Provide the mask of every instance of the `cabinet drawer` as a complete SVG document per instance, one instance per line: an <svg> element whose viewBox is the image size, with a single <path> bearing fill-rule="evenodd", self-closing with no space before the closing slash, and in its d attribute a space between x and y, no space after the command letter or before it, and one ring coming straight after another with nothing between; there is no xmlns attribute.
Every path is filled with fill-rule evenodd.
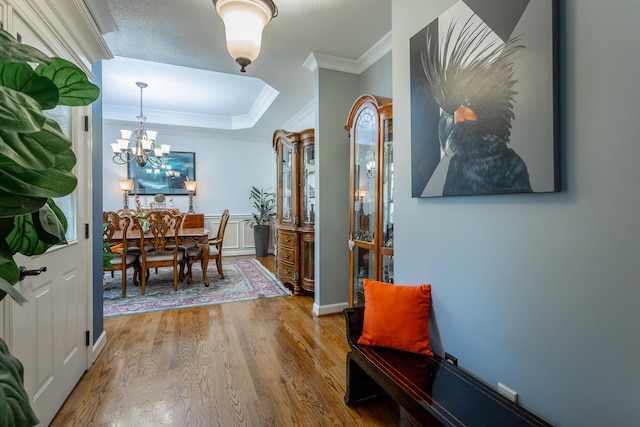
<svg viewBox="0 0 640 427"><path fill-rule="evenodd" d="M294 249L290 249L279 245L278 250L278 259L284 262L288 263L295 264L296 259L295 255L295 251Z"/></svg>
<svg viewBox="0 0 640 427"><path fill-rule="evenodd" d="M292 247L295 245L296 241L296 233L293 232L279 231L278 236L278 245L283 245Z"/></svg>
<svg viewBox="0 0 640 427"><path fill-rule="evenodd" d="M282 262L278 262L277 275L278 279L284 281L289 280L297 283L297 278L296 269L291 265L287 263Z"/></svg>

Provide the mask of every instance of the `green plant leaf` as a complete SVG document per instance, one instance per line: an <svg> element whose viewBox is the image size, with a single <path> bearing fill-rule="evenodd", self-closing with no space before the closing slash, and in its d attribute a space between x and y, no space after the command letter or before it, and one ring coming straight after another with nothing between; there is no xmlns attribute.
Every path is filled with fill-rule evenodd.
<svg viewBox="0 0 640 427"><path fill-rule="evenodd" d="M23 194L29 194L35 197L40 197L51 198L62 197L72 192L75 188L77 184L77 178L70 172L52 168L43 170L32 170L16 165L5 165L0 170L0 189L10 195L12 188L14 193Z"/></svg>
<svg viewBox="0 0 640 427"><path fill-rule="evenodd" d="M76 163L75 155L71 149L72 143L64 134L55 121L48 119L41 131L32 133L20 133L0 131L0 167L7 165L18 165L26 168L38 170L47 169L53 167L66 171L70 171Z"/></svg>
<svg viewBox="0 0 640 427"><path fill-rule="evenodd" d="M3 130L17 132L35 132L40 130L46 121L46 117L42 112L41 106L36 100L29 96L13 89L0 86L0 121Z"/></svg>
<svg viewBox="0 0 640 427"><path fill-rule="evenodd" d="M68 223L66 217L64 213L57 205L54 200L50 199L47 202L47 204L52 211L54 212L64 231L61 241L55 244L67 244L66 238L64 235L68 229Z"/></svg>
<svg viewBox="0 0 640 427"><path fill-rule="evenodd" d="M40 255L54 245L63 244L67 243L65 235L68 225L66 218L63 213L53 200L49 199L47 202L39 211L14 217L13 227L5 239L9 247L10 253L21 253L27 256ZM46 224L42 224L41 216L44 217Z"/></svg>
<svg viewBox="0 0 640 427"><path fill-rule="evenodd" d="M25 297L16 289L14 287L1 277L0 278L0 302L8 294L14 301L20 305L22 305L27 301Z"/></svg>
<svg viewBox="0 0 640 427"><path fill-rule="evenodd" d="M32 214L26 214L15 217L15 227L7 238L7 242L12 253L21 253L28 256L38 255L43 253L53 245L40 240L32 218ZM4 277L1 273L0 277Z"/></svg>
<svg viewBox="0 0 640 427"><path fill-rule="evenodd" d="M9 217L11 218L20 215L29 213L40 208L46 203L47 199L46 197L32 197L16 195L14 191L6 191L0 190L0 217L5 218Z"/></svg>
<svg viewBox="0 0 640 427"><path fill-rule="evenodd" d="M252 214L252 218L245 221L252 229L254 225L265 225L270 224L276 214L275 210L276 208L275 193L267 191L263 188L258 188L253 185L250 194L249 199L254 200L253 207L257 212Z"/></svg>
<svg viewBox="0 0 640 427"><path fill-rule="evenodd" d="M60 105L77 106L82 106L90 104L98 98L101 90L95 85L89 81L85 73L76 65L62 58L52 58L50 65L40 65L36 68L35 73L51 80L58 89L60 98L58 102Z"/></svg>
<svg viewBox="0 0 640 427"><path fill-rule="evenodd" d="M0 157L0 193L13 194L26 194L37 198L61 197L71 193L77 185L77 180L71 171L76 162L75 153L70 149L71 143L62 133L58 125L53 121L48 121L42 131L28 135L20 134L20 137L25 144L34 146L40 144L48 149L53 148L50 152L49 156L53 162L52 167L42 167L42 161L26 165L24 161L17 160L21 163L13 163L15 156L11 159ZM12 212L13 215L26 212ZM61 151L56 151L66 147ZM4 201L0 201L1 206ZM9 201L9 205L14 204Z"/></svg>
<svg viewBox="0 0 640 427"><path fill-rule="evenodd" d="M53 108L58 104L59 96L58 90L54 83L48 78L37 75L29 64L23 63L0 62L0 85L10 88L28 95L35 99L40 105L42 109L49 109Z"/></svg>
<svg viewBox="0 0 640 427"><path fill-rule="evenodd" d="M31 46L20 43L10 34L4 30L0 30L0 61L7 62L33 62L47 64L51 62L51 59L41 51Z"/></svg>
<svg viewBox="0 0 640 427"><path fill-rule="evenodd" d="M2 240L0 243L0 277L6 281L11 285L13 285L18 282L19 276L19 270L17 265L13 259L12 252L8 242Z"/></svg>
<svg viewBox="0 0 640 427"><path fill-rule="evenodd" d="M33 224L39 239L43 242L49 244L55 244L66 243L65 233L66 231L60 221L53 209L47 204L35 212L32 212L31 215Z"/></svg>
<svg viewBox="0 0 640 427"><path fill-rule="evenodd" d="M0 129L0 166L9 165L18 165L32 169L44 169L53 167L55 162L54 155L50 150L36 139L34 139L33 134L21 134L13 132L4 132Z"/></svg>
<svg viewBox="0 0 640 427"><path fill-rule="evenodd" d="M0 409L0 425L7 426L33 426L40 423L29 404L29 397L23 386L24 380L24 369L22 364L18 359L11 355L5 342L0 339L0 405L4 405Z"/></svg>

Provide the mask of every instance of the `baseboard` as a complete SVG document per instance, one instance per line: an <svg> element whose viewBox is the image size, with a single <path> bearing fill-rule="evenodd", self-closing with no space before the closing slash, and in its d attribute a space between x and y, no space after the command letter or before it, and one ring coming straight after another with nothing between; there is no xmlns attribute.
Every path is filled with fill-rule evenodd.
<svg viewBox="0 0 640 427"><path fill-rule="evenodd" d="M340 303L320 306L315 303L313 305L313 313L320 316L323 315L338 313L342 312L344 309L348 307L348 303L344 302L345 303Z"/></svg>
<svg viewBox="0 0 640 427"><path fill-rule="evenodd" d="M92 353L91 351L92 359L91 364L93 364L99 355L106 345L107 339L106 333L104 330L100 335L97 340L94 344L92 348Z"/></svg>

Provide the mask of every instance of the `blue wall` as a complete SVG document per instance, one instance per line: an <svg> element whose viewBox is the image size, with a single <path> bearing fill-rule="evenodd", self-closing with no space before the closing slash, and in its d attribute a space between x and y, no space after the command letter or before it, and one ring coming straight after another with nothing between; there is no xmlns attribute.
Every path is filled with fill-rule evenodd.
<svg viewBox="0 0 640 427"><path fill-rule="evenodd" d="M102 223L103 201L102 173L103 169L102 150L102 95L92 105L92 148L91 153L93 190L92 195L92 214L93 260L93 341L94 345L103 331L103 291L102 287L103 277L102 240L103 242ZM102 63L98 62L91 67L95 77L93 82L101 87L102 75Z"/></svg>
<svg viewBox="0 0 640 427"><path fill-rule="evenodd" d="M394 0L392 4L394 127L396 186L395 272L398 284L432 283L434 301L432 327L436 349L457 355L461 366L495 387L499 381L518 391L522 405L558 426L640 426L640 371L637 360L640 349L640 287L637 280L640 275L640 121L638 117L640 44L636 29L640 20L640 1L622 0L606 4L581 0L560 1L562 167L563 192L547 194L462 197L422 199L411 198L410 154L409 38L452 5L454 0Z"/></svg>

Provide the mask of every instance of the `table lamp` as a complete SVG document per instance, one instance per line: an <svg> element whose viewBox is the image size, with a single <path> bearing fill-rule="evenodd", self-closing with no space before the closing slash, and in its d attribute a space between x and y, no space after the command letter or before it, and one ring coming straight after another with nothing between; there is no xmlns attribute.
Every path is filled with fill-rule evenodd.
<svg viewBox="0 0 640 427"><path fill-rule="evenodd" d="M367 190L364 188L360 188L358 191L358 196L360 204L360 210L362 213L363 209L363 202L367 194Z"/></svg>
<svg viewBox="0 0 640 427"><path fill-rule="evenodd" d="M118 180L120 188L123 192L123 207L124 211L129 209L128 200L129 195L129 191L133 190L134 186L134 184L133 180L129 179L124 179L126 180Z"/></svg>
<svg viewBox="0 0 640 427"><path fill-rule="evenodd" d="M189 208L187 213L191 213L189 214L195 213L193 207L193 200L194 192L196 191L196 187L197 185L196 181L192 181L186 180L185 182L185 186L187 191L189 195Z"/></svg>

